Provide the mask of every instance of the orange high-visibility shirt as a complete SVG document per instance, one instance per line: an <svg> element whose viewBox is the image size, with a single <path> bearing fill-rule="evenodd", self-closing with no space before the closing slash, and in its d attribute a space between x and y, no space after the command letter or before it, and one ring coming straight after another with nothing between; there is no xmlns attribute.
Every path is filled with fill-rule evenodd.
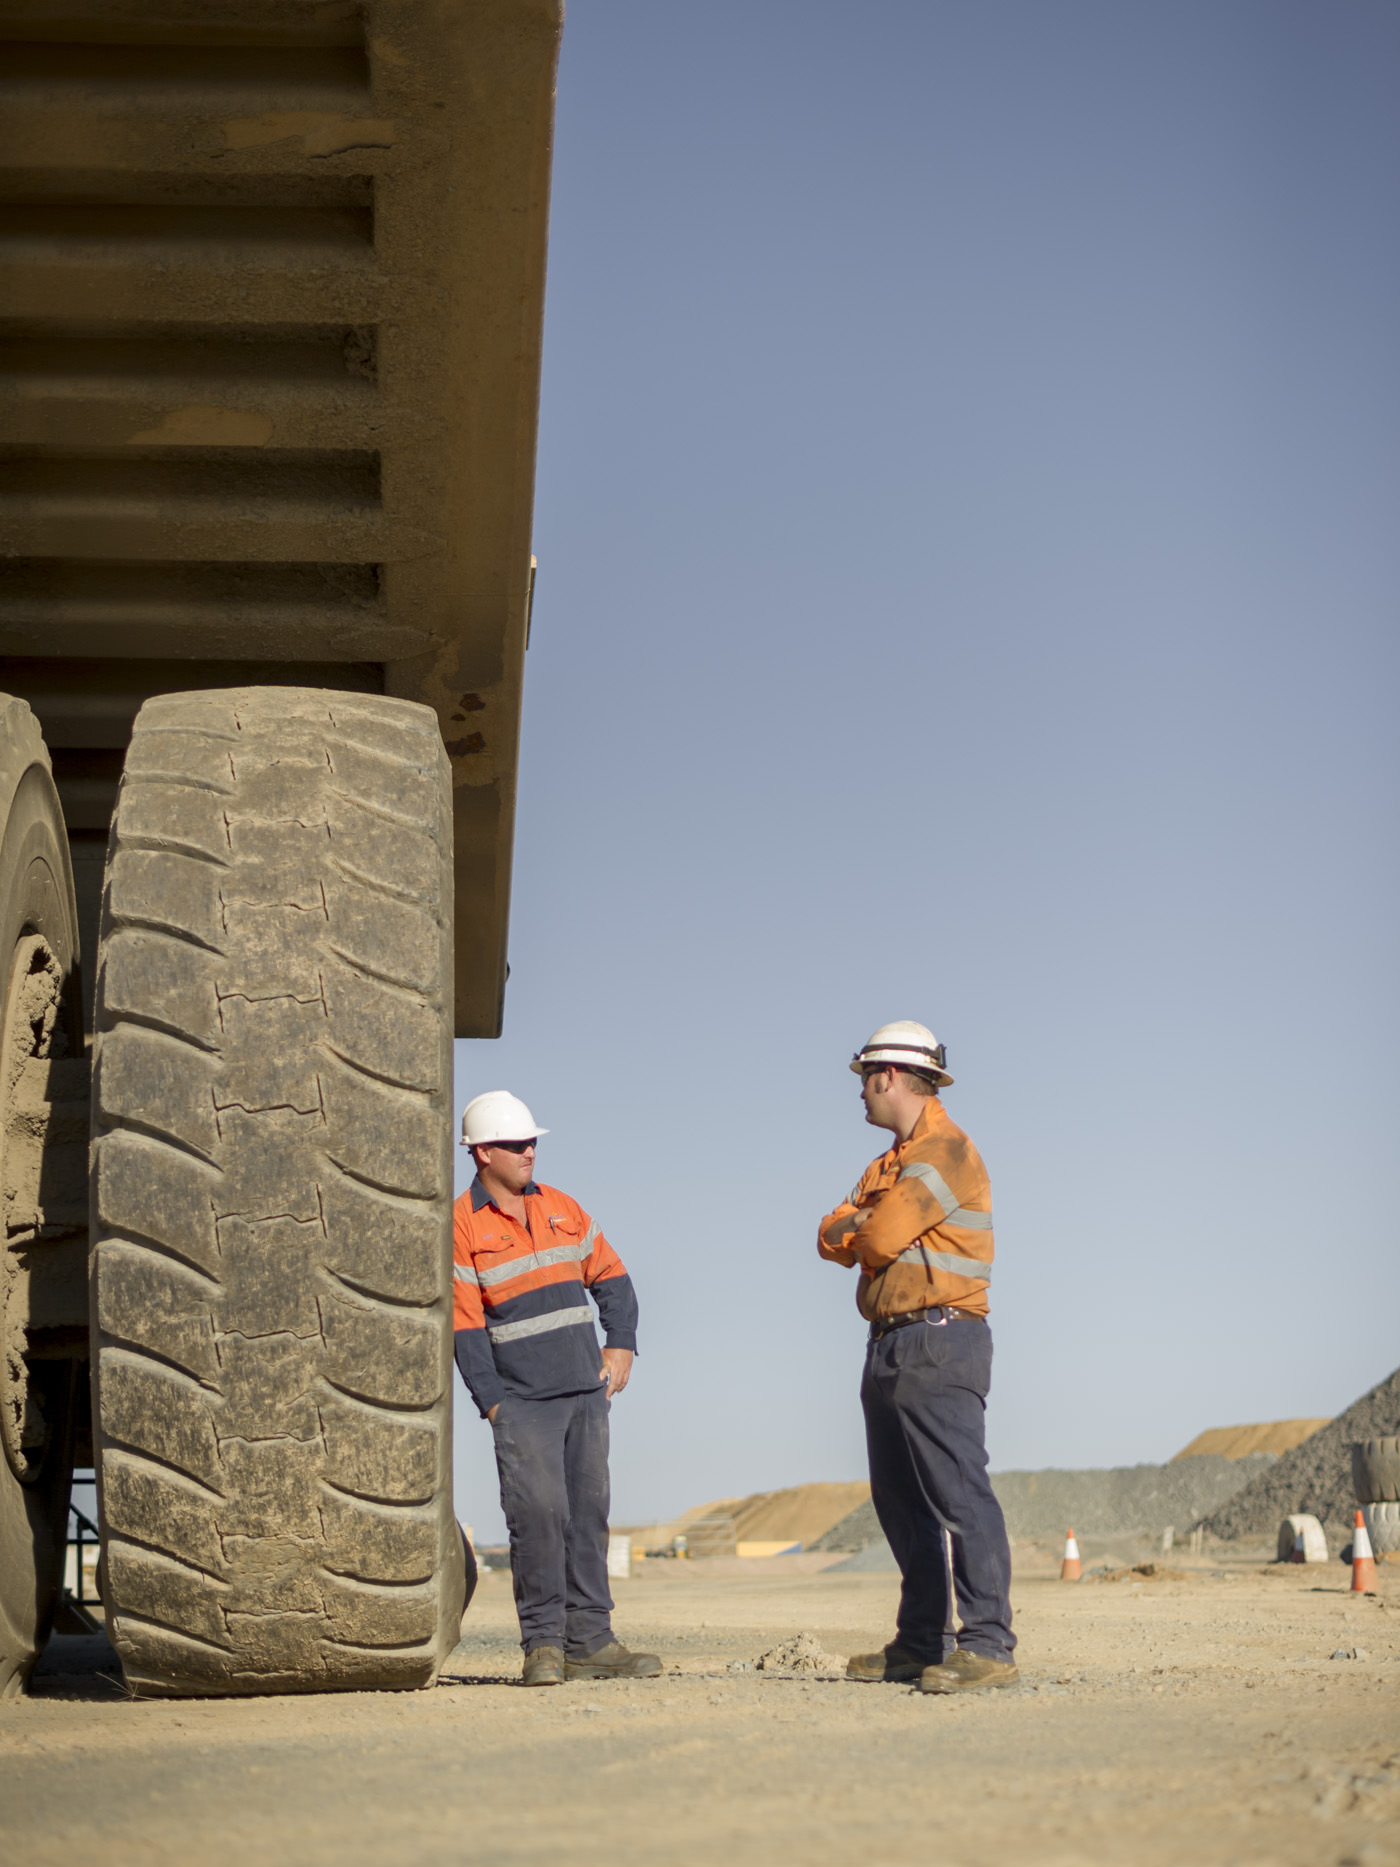
<svg viewBox="0 0 1400 1867"><path fill-rule="evenodd" d="M524 1191L525 1224L500 1209L490 1198L478 1177L454 1205L454 1340L458 1367L483 1417L508 1392L536 1399L585 1392L599 1385L601 1358L589 1296L596 1304L608 1346L635 1350L638 1310L630 1276L595 1222L568 1194L532 1180Z"/></svg>
<svg viewBox="0 0 1400 1867"><path fill-rule="evenodd" d="M851 1194L819 1225L818 1252L824 1259L861 1269L856 1302L867 1321L946 1304L985 1317L994 1244L989 1176L970 1139L951 1121L937 1096L926 1098L912 1134L872 1162Z"/></svg>

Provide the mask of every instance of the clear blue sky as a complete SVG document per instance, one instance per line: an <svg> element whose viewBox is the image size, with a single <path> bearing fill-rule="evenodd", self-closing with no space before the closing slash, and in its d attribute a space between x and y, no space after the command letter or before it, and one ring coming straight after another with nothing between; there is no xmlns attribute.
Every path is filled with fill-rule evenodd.
<svg viewBox="0 0 1400 1867"><path fill-rule="evenodd" d="M990 1164L997 1221L993 1468L1161 1460L1207 1425L1335 1412L1400 1362L1397 1235L1397 592L1400 588L1399 12L1391 1L862 0L573 0L561 68L536 531L540 573L527 678L506 1037L457 1047L458 1098L508 1085L550 1126L539 1169L598 1216L639 1285L643 1354L613 1417L615 1518L641 1521L720 1494L864 1474L853 1275L816 1260L815 1225L878 1149L845 1063L875 1024L915 1016L946 1040L957 1082L945 1100ZM459 1396L458 1513L484 1536L502 1535L487 1431Z"/></svg>

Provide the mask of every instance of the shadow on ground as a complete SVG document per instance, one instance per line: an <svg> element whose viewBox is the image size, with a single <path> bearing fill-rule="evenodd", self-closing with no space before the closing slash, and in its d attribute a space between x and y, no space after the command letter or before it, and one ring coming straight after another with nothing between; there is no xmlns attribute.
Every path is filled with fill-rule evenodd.
<svg viewBox="0 0 1400 1867"><path fill-rule="evenodd" d="M29 1687L30 1696L46 1700L109 1701L115 1696L129 1697L119 1659L104 1632L52 1637L36 1665Z"/></svg>

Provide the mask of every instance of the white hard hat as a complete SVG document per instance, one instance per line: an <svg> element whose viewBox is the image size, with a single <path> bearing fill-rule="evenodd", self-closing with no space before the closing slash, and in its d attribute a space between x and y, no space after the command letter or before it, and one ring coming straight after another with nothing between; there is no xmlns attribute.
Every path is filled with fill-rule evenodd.
<svg viewBox="0 0 1400 1867"><path fill-rule="evenodd" d="M879 1027L856 1054L849 1067L858 1075L869 1065L880 1063L921 1072L932 1077L939 1086L951 1085L954 1079L946 1072L946 1049L928 1028L920 1023L905 1020L893 1022Z"/></svg>
<svg viewBox="0 0 1400 1867"><path fill-rule="evenodd" d="M499 1142L535 1139L548 1132L537 1124L526 1104L508 1091L498 1090L484 1093L469 1101L463 1112L462 1146L487 1146Z"/></svg>

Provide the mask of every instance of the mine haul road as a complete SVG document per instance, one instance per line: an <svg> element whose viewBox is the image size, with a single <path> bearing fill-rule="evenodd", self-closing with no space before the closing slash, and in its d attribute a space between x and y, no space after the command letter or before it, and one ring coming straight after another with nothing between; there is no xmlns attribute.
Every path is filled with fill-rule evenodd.
<svg viewBox="0 0 1400 1867"><path fill-rule="evenodd" d="M298 1863L298 1867L458 1863L629 1867L633 1862L944 1864L948 1867L1110 1867L1400 1867L1400 1565L1385 1565L1376 1597L1352 1596L1342 1564L1300 1569L1233 1560L1156 1576L1060 1585L1047 1558L1022 1566L1014 1590L1024 1683L1019 1690L957 1701L831 1679L733 1669L802 1631L835 1656L876 1646L889 1632L896 1588L887 1575L822 1575L814 1557L655 1563L617 1588L620 1636L666 1656L662 1679L522 1691L508 1576L486 1576L442 1683L432 1691L229 1700L129 1700L100 1642L55 1641L30 1698L0 1704L0 1806L7 1857L28 1867L88 1860L112 1867Z"/></svg>

